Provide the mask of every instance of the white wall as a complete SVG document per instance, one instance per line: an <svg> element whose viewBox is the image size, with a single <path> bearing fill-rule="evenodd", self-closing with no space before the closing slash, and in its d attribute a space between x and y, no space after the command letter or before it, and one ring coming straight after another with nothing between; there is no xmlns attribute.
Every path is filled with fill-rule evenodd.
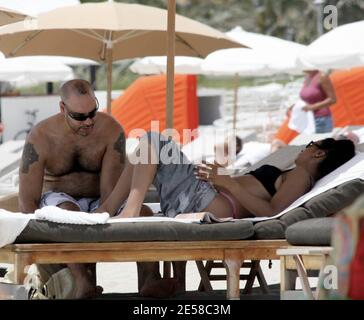
<svg viewBox="0 0 364 320"><path fill-rule="evenodd" d="M60 99L58 95L49 95L45 96L28 96L6 97L0 97L1 111L1 120L4 125L3 140L4 142L13 139L18 131L29 128L26 122L30 120L30 117L26 115L26 110L38 110L37 114L36 123L59 112L59 103ZM96 91L95 93L100 105L100 109L106 108L106 91ZM112 91L112 99L119 97L122 92L121 90ZM22 137L24 140L25 136Z"/></svg>
<svg viewBox="0 0 364 320"><path fill-rule="evenodd" d="M12 97L1 97L1 113L2 123L4 124L3 141L12 140L16 133L23 129L28 128L27 122L30 118L24 113L28 110L38 110L37 114L36 123L46 118L59 112L59 96L55 95L52 96Z"/></svg>

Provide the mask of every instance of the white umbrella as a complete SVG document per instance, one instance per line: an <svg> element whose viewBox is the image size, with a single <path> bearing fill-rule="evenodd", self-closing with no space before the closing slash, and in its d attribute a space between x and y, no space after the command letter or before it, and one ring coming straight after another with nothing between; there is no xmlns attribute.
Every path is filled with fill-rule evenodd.
<svg viewBox="0 0 364 320"><path fill-rule="evenodd" d="M13 83L14 85L19 86L33 85L42 82L66 81L74 78L74 74L72 68L60 62L54 60L48 61L45 60L41 57L26 57L8 58L8 59L4 58L0 58L0 81L8 81Z"/></svg>
<svg viewBox="0 0 364 320"><path fill-rule="evenodd" d="M321 70L350 68L358 66L364 65L364 21L360 21L343 25L336 28L323 35L309 45L299 56L298 61L303 69L312 68Z"/></svg>
<svg viewBox="0 0 364 320"><path fill-rule="evenodd" d="M301 70L297 65L296 61L298 56L307 46L290 41L267 35L244 31L241 27L236 27L225 34L229 36L229 37L241 43L243 42L255 52L251 55L256 55L259 63L263 59L266 64L266 69L268 74L283 73L300 74ZM245 48L242 52L248 51Z"/></svg>
<svg viewBox="0 0 364 320"><path fill-rule="evenodd" d="M201 68L204 73L218 76L227 75L233 75L238 74L242 76L265 76L273 74L269 68L268 63L264 55L252 49L246 49L228 49L218 50L212 53L205 58L201 65Z"/></svg>
<svg viewBox="0 0 364 320"><path fill-rule="evenodd" d="M78 0L0 0L0 7L4 7L18 11L23 12L29 15L34 16L40 13L52 10L60 7L79 4L81 2Z"/></svg>
<svg viewBox="0 0 364 320"><path fill-rule="evenodd" d="M147 57L138 59L129 67L132 72L145 75L166 73L167 67L167 57L163 56L157 56L153 57ZM176 56L174 61L175 69L175 73L182 74L202 74L201 65L203 59L194 57Z"/></svg>
<svg viewBox="0 0 364 320"><path fill-rule="evenodd" d="M251 49L245 48L227 49L215 51L206 57L201 66L203 72L216 75L235 75L233 111L233 125L235 130L236 124L237 100L238 80L239 76L269 76L280 73L288 73L292 74L301 73L301 69L299 69L296 62L298 54L306 47L300 44L274 37L245 31L241 27L237 27L226 33L229 37L241 43L243 42Z"/></svg>

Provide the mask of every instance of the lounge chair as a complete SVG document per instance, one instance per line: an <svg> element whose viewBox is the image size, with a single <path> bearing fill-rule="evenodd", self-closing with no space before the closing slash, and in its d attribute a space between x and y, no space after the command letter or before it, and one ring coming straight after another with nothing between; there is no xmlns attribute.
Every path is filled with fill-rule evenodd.
<svg viewBox="0 0 364 320"><path fill-rule="evenodd" d="M122 223L115 225L108 224L92 226L59 224L43 221L32 220L16 240L15 243L0 249L0 262L11 263L15 264L15 281L21 284L24 278L24 267L29 264L36 263L67 263L133 261L184 261L188 260L201 261L222 261L227 271L227 298L236 299L240 297L239 281L240 277L240 268L245 260L250 260L254 261L280 259L276 251L280 248L290 246L285 237L286 228L298 221L321 217L327 217L337 212L351 203L364 191L364 181L360 179L355 179L341 184L322 193L275 219L254 223L250 221L240 221L228 223L200 225L183 224L175 222L147 223L134 223L130 224ZM14 197L0 203L0 207L16 211ZM201 268L200 273L205 282L209 280L209 275Z"/></svg>

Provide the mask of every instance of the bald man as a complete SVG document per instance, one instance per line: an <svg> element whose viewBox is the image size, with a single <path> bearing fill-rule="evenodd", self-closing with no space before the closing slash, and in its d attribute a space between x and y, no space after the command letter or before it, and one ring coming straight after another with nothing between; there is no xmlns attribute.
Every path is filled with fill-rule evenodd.
<svg viewBox="0 0 364 320"><path fill-rule="evenodd" d="M95 209L106 199L113 189L123 169L125 160L125 135L122 127L114 118L105 113L98 112L99 105L90 84L86 80L76 79L65 83L61 89L60 113L44 120L34 127L26 139L19 171L19 208L21 212L30 213L41 207L48 205L57 206L67 210L91 212ZM68 264L76 284L75 298L85 298L95 296L96 290L95 265L75 264ZM57 270L40 267L41 278L47 278ZM58 270L66 266L57 266Z"/></svg>

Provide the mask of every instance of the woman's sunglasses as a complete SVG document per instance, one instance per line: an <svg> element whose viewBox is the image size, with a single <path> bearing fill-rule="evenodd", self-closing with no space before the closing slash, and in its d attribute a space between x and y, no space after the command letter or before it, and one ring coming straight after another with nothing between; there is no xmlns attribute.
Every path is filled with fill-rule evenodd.
<svg viewBox="0 0 364 320"><path fill-rule="evenodd" d="M315 146L319 149L321 149L321 146L316 142L312 141L308 143L305 148L307 149L308 148L312 146Z"/></svg>
<svg viewBox="0 0 364 320"><path fill-rule="evenodd" d="M63 102L64 106L66 107L67 113L68 116L73 119L80 122L85 121L89 118L91 119L95 117L97 112L99 108L99 104L97 99L94 100L96 100L96 104L95 109L88 113L84 114L85 113L70 112L68 109L67 105Z"/></svg>

